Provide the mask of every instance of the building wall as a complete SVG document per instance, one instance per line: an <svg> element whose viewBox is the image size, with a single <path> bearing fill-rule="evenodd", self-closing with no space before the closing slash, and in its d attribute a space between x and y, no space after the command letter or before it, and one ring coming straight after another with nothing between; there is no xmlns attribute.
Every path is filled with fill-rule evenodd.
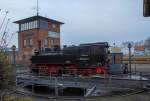
<svg viewBox="0 0 150 101"><path fill-rule="evenodd" d="M18 40L19 44L18 42L19 48L19 60L24 62L26 62L24 61L29 62L30 57L33 55L35 50L44 50L45 46L47 48L51 48L56 45L60 46L60 37L56 38L54 37L50 37L48 34L49 31L60 33L60 25L58 24L54 24L56 25L52 24L54 23L48 22L48 29L41 29L37 28L28 30L22 31L18 33L18 38L19 42ZM31 43L29 44L27 46L27 43ZM28 41L31 40L30 42ZM25 44L26 42L26 46Z"/></svg>

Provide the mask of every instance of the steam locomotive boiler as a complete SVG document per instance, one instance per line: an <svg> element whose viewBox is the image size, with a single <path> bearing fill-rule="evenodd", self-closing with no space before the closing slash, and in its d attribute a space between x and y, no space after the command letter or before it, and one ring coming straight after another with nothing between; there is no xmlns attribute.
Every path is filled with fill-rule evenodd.
<svg viewBox="0 0 150 101"><path fill-rule="evenodd" d="M66 75L75 75L90 76L92 75L106 73L107 71L107 63L108 51L108 47L109 47L107 42L98 42L100 43L95 43L81 44L78 46L73 46L65 47L61 50L58 48L53 49L55 50L49 50L51 51L47 52L36 54L31 58L31 66L32 72L40 74L45 75L57 76L65 74Z"/></svg>

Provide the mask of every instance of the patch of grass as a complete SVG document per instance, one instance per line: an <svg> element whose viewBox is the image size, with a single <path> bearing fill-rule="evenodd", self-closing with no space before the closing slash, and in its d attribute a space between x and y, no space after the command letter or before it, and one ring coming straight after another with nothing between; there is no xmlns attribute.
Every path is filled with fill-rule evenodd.
<svg viewBox="0 0 150 101"><path fill-rule="evenodd" d="M8 97L3 100L5 101L33 101L29 98L18 98L12 97Z"/></svg>

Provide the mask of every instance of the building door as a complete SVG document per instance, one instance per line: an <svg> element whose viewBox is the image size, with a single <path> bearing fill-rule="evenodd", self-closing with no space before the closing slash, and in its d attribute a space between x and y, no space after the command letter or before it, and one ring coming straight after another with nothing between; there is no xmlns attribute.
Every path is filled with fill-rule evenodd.
<svg viewBox="0 0 150 101"><path fill-rule="evenodd" d="M38 41L38 49L40 53L41 50L41 41Z"/></svg>

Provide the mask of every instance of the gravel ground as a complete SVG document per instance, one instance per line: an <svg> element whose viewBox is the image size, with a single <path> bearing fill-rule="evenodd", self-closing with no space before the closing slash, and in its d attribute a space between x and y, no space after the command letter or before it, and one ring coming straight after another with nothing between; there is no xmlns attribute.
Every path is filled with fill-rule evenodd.
<svg viewBox="0 0 150 101"><path fill-rule="evenodd" d="M60 98L62 97L55 99L49 99L37 97L31 97L33 96L29 97L34 101L150 101L150 93L146 93L148 92L144 93L132 95L124 96L117 96L109 97L111 96L107 97L99 97L85 98L70 98L72 97L68 98Z"/></svg>
<svg viewBox="0 0 150 101"><path fill-rule="evenodd" d="M150 101L150 93L143 93L141 94L131 95L127 96L123 96L109 97L99 97L91 99L87 99L84 101Z"/></svg>

